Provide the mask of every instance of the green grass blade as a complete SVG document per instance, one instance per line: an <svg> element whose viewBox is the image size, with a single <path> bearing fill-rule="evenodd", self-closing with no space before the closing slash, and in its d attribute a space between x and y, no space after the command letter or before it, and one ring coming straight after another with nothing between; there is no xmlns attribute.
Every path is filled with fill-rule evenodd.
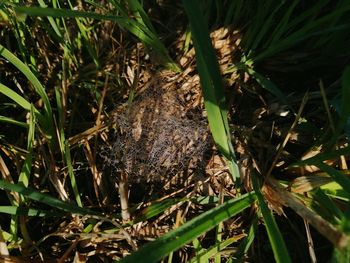
<svg viewBox="0 0 350 263"><path fill-rule="evenodd" d="M11 89L4 85L0 83L0 93L1 93L9 98L15 102L24 109L28 111L32 110L31 109L31 103L24 98L20 95ZM39 116L41 115L39 111L35 110L35 113Z"/></svg>
<svg viewBox="0 0 350 263"><path fill-rule="evenodd" d="M24 98L20 95L6 86L0 83L0 93L1 93L9 98L19 105L19 106L28 111L31 111L31 103ZM39 122L43 123L47 122L45 120L45 118L35 107L33 110ZM1 117L0 120L1 120L13 123L17 123L21 125L22 127L23 125L27 126L27 124L20 124L21 123L14 120L12 122L11 119L6 117Z"/></svg>
<svg viewBox="0 0 350 263"><path fill-rule="evenodd" d="M73 214L88 215L94 215L101 216L99 213L86 209L77 206L73 204L64 202L60 200L39 192L33 189L22 186L24 185L16 184L12 184L3 180L0 180L0 188L2 188L9 191L13 191L23 195L27 197L32 200L42 203L46 204L54 208L55 208L69 212Z"/></svg>
<svg viewBox="0 0 350 263"><path fill-rule="evenodd" d="M274 7L273 12L271 7L263 8L261 8L259 13L263 13L263 17L262 19L264 22L259 21L258 24L260 26L256 26L257 32L254 34L252 46L246 47L250 50L255 50L268 34L268 32L271 32L275 26L275 24L274 17L277 12L283 5L283 1L282 1Z"/></svg>
<svg viewBox="0 0 350 263"><path fill-rule="evenodd" d="M75 18L77 26L78 26L82 40L84 45L88 51L94 62L97 68L101 67L100 66L100 61L99 63L97 52L94 46L91 44L90 39L90 31L92 30L88 30L86 27L87 24L88 26L87 20L83 18ZM68 1L70 7L73 11L73 9L74 8L70 1Z"/></svg>
<svg viewBox="0 0 350 263"><path fill-rule="evenodd" d="M334 159L338 158L342 155L349 155L350 153L350 148L349 146L347 147L338 149L333 151L329 151L322 153L316 155L316 156L308 158L309 159L299 161L294 163L289 166L291 167L296 167L306 165L314 165L317 163L332 159Z"/></svg>
<svg viewBox="0 0 350 263"><path fill-rule="evenodd" d="M286 33L287 26L293 11L294 11L295 8L300 1L301 0L294 0L292 4L289 4L289 7L283 16L279 24L274 31L272 35L271 33L272 37L271 41L269 44L269 45L273 45L279 41L284 33Z"/></svg>
<svg viewBox="0 0 350 263"><path fill-rule="evenodd" d="M163 257L167 256L170 252L175 250L188 243L197 237L213 228L221 222L239 213L248 207L254 202L256 198L254 193L248 193L238 198L230 200L217 207L210 210L187 222L183 225L152 242L147 244L129 256L121 260L122 263L141 262L149 262L147 263L157 262Z"/></svg>
<svg viewBox="0 0 350 263"><path fill-rule="evenodd" d="M133 221L132 224L147 220L162 213L166 210L172 206L181 202L185 201L185 199L166 199L160 202L154 203L144 209L139 213L137 213L136 217Z"/></svg>
<svg viewBox="0 0 350 263"><path fill-rule="evenodd" d="M0 122L3 122L15 125L23 128L27 128L28 126L28 124L20 121L15 120L11 118L5 116L1 116L0 114ZM1 91L1 86L0 89Z"/></svg>
<svg viewBox="0 0 350 263"><path fill-rule="evenodd" d="M211 251L215 253L213 254L208 254L209 258L212 255L216 254L214 259L214 263L220 263L221 261L221 255L216 252L219 252L222 247L220 246L224 245L222 243L223 223L222 222L221 223L220 222L216 228L216 239L214 249L215 250ZM205 258L205 255L201 256ZM216 247L217 249L216 251L215 249ZM208 250L208 251L209 252L211 249Z"/></svg>
<svg viewBox="0 0 350 263"><path fill-rule="evenodd" d="M197 257L198 254L202 252L205 252L205 248L204 250L199 240L197 239L199 238L196 238L192 241L194 250L196 256L194 258L197 263L207 263L208 261L199 257Z"/></svg>
<svg viewBox="0 0 350 263"><path fill-rule="evenodd" d="M10 215L23 216L42 217L61 217L66 215L68 214L63 212L57 211L49 211L38 209L34 209L25 207L9 206L0 206L0 213L8 214Z"/></svg>
<svg viewBox="0 0 350 263"><path fill-rule="evenodd" d="M49 99L44 88L40 82L27 66L20 60L8 50L0 44L0 55L6 59L26 76L26 77L33 86L36 91L43 101L44 107L44 115L37 119L43 128L50 141L52 148L54 145L54 141L51 140L55 137L53 122L53 115ZM27 110L30 110L30 105L19 98L17 96L16 99L20 99L21 105L22 107L25 106ZM2 84L2 89L4 88Z"/></svg>
<svg viewBox="0 0 350 263"><path fill-rule="evenodd" d="M106 15L90 12L80 11L65 9L46 8L30 7L14 7L16 13L21 14L25 14L33 16L52 17L89 18L99 20L109 20L114 21L121 27L127 30L133 34L139 39L147 45L151 47L165 58L165 66L174 71L178 72L182 70L172 61L168 54L167 50L155 33L148 28L145 23L141 23L128 17L124 17L113 15Z"/></svg>
<svg viewBox="0 0 350 263"><path fill-rule="evenodd" d="M228 112L226 108L224 90L219 67L211 42L205 21L199 9L197 1L187 1L183 0L183 3L190 22L191 31L196 53L197 64L206 108L209 124L215 143L228 162L231 174L234 180L239 180L239 171L236 162L235 154L232 147L227 115Z"/></svg>
<svg viewBox="0 0 350 263"><path fill-rule="evenodd" d="M280 101L281 102L286 105L290 105L289 104L286 97L280 89L271 81L262 75L258 73L252 69L248 67L244 70L250 75L261 85L261 87L265 89L277 97Z"/></svg>
<svg viewBox="0 0 350 263"><path fill-rule="evenodd" d="M35 90L42 99L44 104L45 111L48 116L52 116L52 111L49 99L44 88L40 82L27 66L8 50L0 44L0 55L6 59L19 70L24 74L33 86Z"/></svg>
<svg viewBox="0 0 350 263"><path fill-rule="evenodd" d="M59 139L60 145L60 149L64 158L66 165L67 165L68 173L73 191L78 206L82 207L82 204L80 196L75 177L71 157L70 148L68 143L65 138L65 134L63 124L64 126L64 115L62 102L61 95L59 89L55 89L56 100L59 119L59 133L60 141Z"/></svg>
<svg viewBox="0 0 350 263"><path fill-rule="evenodd" d="M253 186L258 200L260 209L265 223L265 226L274 255L275 259L277 263L287 263L292 262L287 249L281 233L275 220L273 215L269 209L260 190L257 180L256 176L252 177L253 182Z"/></svg>
<svg viewBox="0 0 350 263"><path fill-rule="evenodd" d="M322 170L332 177L339 185L341 185L347 194L349 199L350 195L350 179L341 173L337 170L321 162L315 162L314 165L315 165Z"/></svg>
<svg viewBox="0 0 350 263"><path fill-rule="evenodd" d="M19 15L22 14L26 14L31 16L52 17L63 18L61 17L70 18L78 18L76 17L89 18L99 20L109 20L117 22L123 21L126 22L130 20L125 18L120 17L113 15L105 15L91 12L81 11L67 9L49 8L33 7L29 7L17 6L19 7L14 7L14 9Z"/></svg>
<svg viewBox="0 0 350 263"><path fill-rule="evenodd" d="M244 238L244 239L239 245L236 252L234 253L234 257L239 260L242 260L243 258L247 253L254 240L255 236L255 234L257 231L257 225L258 219L259 218L255 217L249 229L248 235Z"/></svg>
<svg viewBox="0 0 350 263"><path fill-rule="evenodd" d="M320 215L328 221L335 225L339 225L340 221L340 220L343 216L343 214L341 210L337 207L331 199L325 192L324 190L320 189L318 189L315 193L311 205L313 209L317 211L319 215Z"/></svg>
<svg viewBox="0 0 350 263"><path fill-rule="evenodd" d="M237 242L237 238L235 237L231 237L207 249L204 249L199 252L193 259L189 261L189 263L202 262L208 262L209 259L217 254L228 246L235 242Z"/></svg>
<svg viewBox="0 0 350 263"><path fill-rule="evenodd" d="M147 44L154 46L154 42L155 40L150 37L147 33L148 30L141 24L136 21L131 20L130 18L126 18L114 15L106 15L90 12L81 11L65 9L46 8L32 7L15 7L15 11L20 14L24 13L25 14L33 16L49 17L68 18L88 18L98 20L108 20L116 22L121 27L126 29L143 41Z"/></svg>
<svg viewBox="0 0 350 263"><path fill-rule="evenodd" d="M350 262L350 247L343 249L334 248L333 254L331 259L330 262L333 263L346 263Z"/></svg>
<svg viewBox="0 0 350 263"><path fill-rule="evenodd" d="M145 27L149 28L149 30L155 33L155 30L148 16L144 10L142 6L138 0L127 0L128 5L135 16L135 19L141 23L144 24Z"/></svg>
<svg viewBox="0 0 350 263"><path fill-rule="evenodd" d="M75 178L74 172L71 159L71 155L69 145L67 141L66 140L65 145L64 155L68 170L68 173L73 191L75 199L79 207L82 207L82 204L79 191L78 188Z"/></svg>
<svg viewBox="0 0 350 263"><path fill-rule="evenodd" d="M311 22L299 28L294 32L288 35L286 38L282 39L276 44L269 47L264 51L258 54L254 58L250 59L255 62L260 61L268 57L270 57L281 51L285 50L302 41L312 36L326 34L328 34L334 30L338 30L336 26L329 28L325 28L325 25L331 21L335 18L341 16L346 12L350 11L350 5L348 4L339 9L338 9ZM347 25L343 26L340 26L344 32L347 30Z"/></svg>
<svg viewBox="0 0 350 263"><path fill-rule="evenodd" d="M49 17L47 18L50 24L54 31L60 39L61 37L62 39L62 35L60 30L56 22L52 17ZM48 7L47 6L43 0L38 0L38 2L40 6L40 7L44 8Z"/></svg>
<svg viewBox="0 0 350 263"><path fill-rule="evenodd" d="M33 165L32 161L33 159L33 147L35 136L35 121L34 106L32 105L30 112L29 125L27 143L27 150L28 152L24 161L21 172L19 176L18 182L23 184L26 187L28 187L30 178L31 170L31 169Z"/></svg>
<svg viewBox="0 0 350 263"><path fill-rule="evenodd" d="M350 106L349 102L350 100L350 65L348 65L345 69L342 76L342 107L340 128L342 128L346 126L350 126ZM350 141L350 138L348 138L348 141Z"/></svg>

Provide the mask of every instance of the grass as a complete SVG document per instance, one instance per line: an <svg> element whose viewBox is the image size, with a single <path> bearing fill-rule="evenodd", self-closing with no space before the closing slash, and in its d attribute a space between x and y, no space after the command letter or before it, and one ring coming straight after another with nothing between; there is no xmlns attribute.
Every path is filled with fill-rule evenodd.
<svg viewBox="0 0 350 263"><path fill-rule="evenodd" d="M337 262L349 262L349 213L350 183L349 179L350 55L349 51L350 5L347 1L251 1L183 1L179 3L134 0L118 1L111 0L103 3L92 1L40 1L36 4L21 5L14 1L0 3L0 68L0 173L1 203L0 256L5 259L28 261L32 260L70 262L79 257L89 257L90 262L114 262L242 262L246 261L271 262L272 257L278 262L325 260ZM146 139L148 135L163 139L153 144L162 144L157 180L147 179L148 160L137 149L130 153L122 149L138 136ZM157 135L136 119L155 122L158 115L173 122L185 117L193 140L186 145L179 144L179 138L160 130ZM181 171L172 168L180 151L189 152L201 142L203 146L200 156L191 156L177 164ZM199 138L195 126L204 124L209 130ZM139 165L136 178L129 166L135 159ZM130 112L141 112L133 120ZM299 225L293 220L302 220L306 225ZM172 108L181 109L180 117Z"/></svg>

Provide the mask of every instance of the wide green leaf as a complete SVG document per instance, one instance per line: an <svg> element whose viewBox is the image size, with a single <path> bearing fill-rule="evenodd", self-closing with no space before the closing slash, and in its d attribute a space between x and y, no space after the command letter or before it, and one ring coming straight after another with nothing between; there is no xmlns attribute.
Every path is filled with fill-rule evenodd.
<svg viewBox="0 0 350 263"><path fill-rule="evenodd" d="M221 77L219 66L209 35L206 23L200 9L197 1L188 1L182 0L188 17L190 21L190 26L196 54L197 64L201 86L203 92L205 108L207 113L210 129L217 147L227 160L233 179L238 181L239 177L239 172L234 151L232 146L227 114L228 114L222 78Z"/></svg>
<svg viewBox="0 0 350 263"><path fill-rule="evenodd" d="M275 259L277 263L287 263L292 262L287 249L281 233L275 220L273 215L269 209L260 190L257 180L256 176L253 176L253 186L257 196L261 213L264 220L265 226L274 255Z"/></svg>
<svg viewBox="0 0 350 263"><path fill-rule="evenodd" d="M125 263L138 262L147 262L149 263L156 262L170 253L181 247L202 234L212 229L221 222L239 213L251 205L256 199L255 193L248 193L238 198L227 201L221 205L208 211L193 219L176 229L168 233L154 241L147 244L129 256L119 261Z"/></svg>

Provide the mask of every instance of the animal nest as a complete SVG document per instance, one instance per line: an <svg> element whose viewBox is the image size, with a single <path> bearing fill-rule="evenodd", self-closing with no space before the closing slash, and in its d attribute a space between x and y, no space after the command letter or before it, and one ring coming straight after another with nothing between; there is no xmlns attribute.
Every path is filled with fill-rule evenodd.
<svg viewBox="0 0 350 263"><path fill-rule="evenodd" d="M205 151L208 147L208 133L206 120L202 115L199 109L188 108L184 98L183 90L177 88L177 84L173 77L174 75L167 72L163 72L157 74L137 96L129 106L120 113L115 116L115 120L120 129L120 133L113 147L115 149L119 149L120 162L123 170L128 174L129 180L134 181L153 181L166 180L175 175L183 171L187 171L203 163L203 156Z"/></svg>

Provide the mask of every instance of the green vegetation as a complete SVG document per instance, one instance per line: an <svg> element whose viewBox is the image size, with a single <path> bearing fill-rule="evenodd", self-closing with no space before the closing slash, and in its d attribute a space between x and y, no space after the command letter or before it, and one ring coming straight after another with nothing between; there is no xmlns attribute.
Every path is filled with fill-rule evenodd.
<svg viewBox="0 0 350 263"><path fill-rule="evenodd" d="M314 262L319 261L350 262L350 180L349 176L350 100L350 2L344 0L294 1L193 1L175 3L168 1L38 1L33 2L5 1L0 3L0 224L0 258L13 262L48 261L71 262L273 262Z"/></svg>

